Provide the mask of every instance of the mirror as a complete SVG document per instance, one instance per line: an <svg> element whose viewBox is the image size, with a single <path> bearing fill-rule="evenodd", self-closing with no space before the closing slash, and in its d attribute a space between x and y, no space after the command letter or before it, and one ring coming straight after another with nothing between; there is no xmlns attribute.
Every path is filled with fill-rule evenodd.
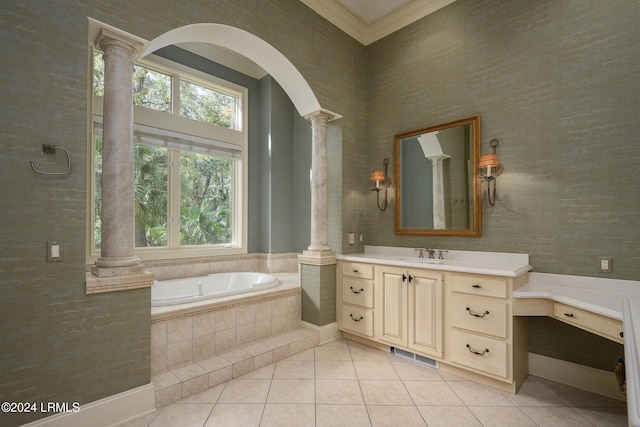
<svg viewBox="0 0 640 427"><path fill-rule="evenodd" d="M480 183L478 178L478 161L480 154L480 114L468 118L396 135L394 143L395 159L395 233L401 235L481 236L481 226Z"/></svg>

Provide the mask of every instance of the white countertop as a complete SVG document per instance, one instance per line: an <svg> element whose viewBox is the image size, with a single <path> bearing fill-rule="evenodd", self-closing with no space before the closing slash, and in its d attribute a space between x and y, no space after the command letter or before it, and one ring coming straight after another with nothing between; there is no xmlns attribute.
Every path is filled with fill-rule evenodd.
<svg viewBox="0 0 640 427"><path fill-rule="evenodd" d="M442 264L430 263L428 258L420 260L414 248L375 246L365 246L365 253L337 255L338 260L373 263L382 263L389 265L468 273L482 274L512 277L517 277L531 270L528 254L449 250L444 256ZM439 248L435 248L435 255L437 258ZM438 259L430 261L438 262ZM425 257L429 256L425 252Z"/></svg>
<svg viewBox="0 0 640 427"><path fill-rule="evenodd" d="M513 298L544 298L566 304L615 319L623 321L628 423L632 427L640 427L640 282L636 281L538 273L529 273L529 282L513 292Z"/></svg>
<svg viewBox="0 0 640 427"><path fill-rule="evenodd" d="M529 282L512 293L514 298L543 298L566 304L618 320L623 320L623 308L625 297L632 296L640 297L640 282L636 281L577 276L537 273L529 273Z"/></svg>

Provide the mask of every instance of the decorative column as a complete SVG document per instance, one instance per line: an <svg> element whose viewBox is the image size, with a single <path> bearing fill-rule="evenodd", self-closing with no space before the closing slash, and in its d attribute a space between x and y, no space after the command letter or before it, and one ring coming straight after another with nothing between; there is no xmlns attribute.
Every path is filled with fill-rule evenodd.
<svg viewBox="0 0 640 427"><path fill-rule="evenodd" d="M328 245L328 197L327 178L328 174L327 155L327 133L329 120L334 119L335 115L326 111L319 110L304 117L312 122L312 170L311 193L311 242L308 248L299 256L300 270L300 278L302 290L302 320L319 328L334 323L336 319L336 258L335 254ZM319 330L322 342L322 330Z"/></svg>
<svg viewBox="0 0 640 427"><path fill-rule="evenodd" d="M134 61L143 48L143 44L116 32L103 28L95 43L104 53L104 97L102 173L102 219L101 256L96 261L91 271L95 276L104 277L144 273L143 267L138 257L134 255L134 176L133 153L133 92L132 85Z"/></svg>
<svg viewBox="0 0 640 427"><path fill-rule="evenodd" d="M451 156L440 155L438 156L427 157L432 163L432 180L433 202L433 229L445 229L446 227L445 204L443 168L443 161Z"/></svg>

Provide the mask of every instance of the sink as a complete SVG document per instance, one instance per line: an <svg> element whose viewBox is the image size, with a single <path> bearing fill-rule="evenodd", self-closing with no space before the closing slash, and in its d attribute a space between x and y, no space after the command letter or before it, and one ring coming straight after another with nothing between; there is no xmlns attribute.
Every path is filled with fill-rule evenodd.
<svg viewBox="0 0 640 427"><path fill-rule="evenodd" d="M408 259L403 259L403 261L413 262L429 264L443 264L445 260L441 259L429 258L406 258Z"/></svg>

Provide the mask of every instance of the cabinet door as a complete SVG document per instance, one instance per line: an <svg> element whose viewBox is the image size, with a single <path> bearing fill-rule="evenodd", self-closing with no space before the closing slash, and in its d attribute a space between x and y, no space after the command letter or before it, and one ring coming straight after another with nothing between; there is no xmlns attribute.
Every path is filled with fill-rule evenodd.
<svg viewBox="0 0 640 427"><path fill-rule="evenodd" d="M376 328L380 335L379 340L396 345L406 346L407 330L407 290L406 283L407 275L405 269L393 268L378 269L376 284L376 292L379 292L379 298L377 298L376 307L377 317L380 327ZM378 310L378 304L381 306Z"/></svg>
<svg viewBox="0 0 640 427"><path fill-rule="evenodd" d="M443 301L442 276L438 274L431 274L417 270L409 270L409 277L408 288L409 322L408 346L422 353L430 354L438 357L442 357L442 309Z"/></svg>

